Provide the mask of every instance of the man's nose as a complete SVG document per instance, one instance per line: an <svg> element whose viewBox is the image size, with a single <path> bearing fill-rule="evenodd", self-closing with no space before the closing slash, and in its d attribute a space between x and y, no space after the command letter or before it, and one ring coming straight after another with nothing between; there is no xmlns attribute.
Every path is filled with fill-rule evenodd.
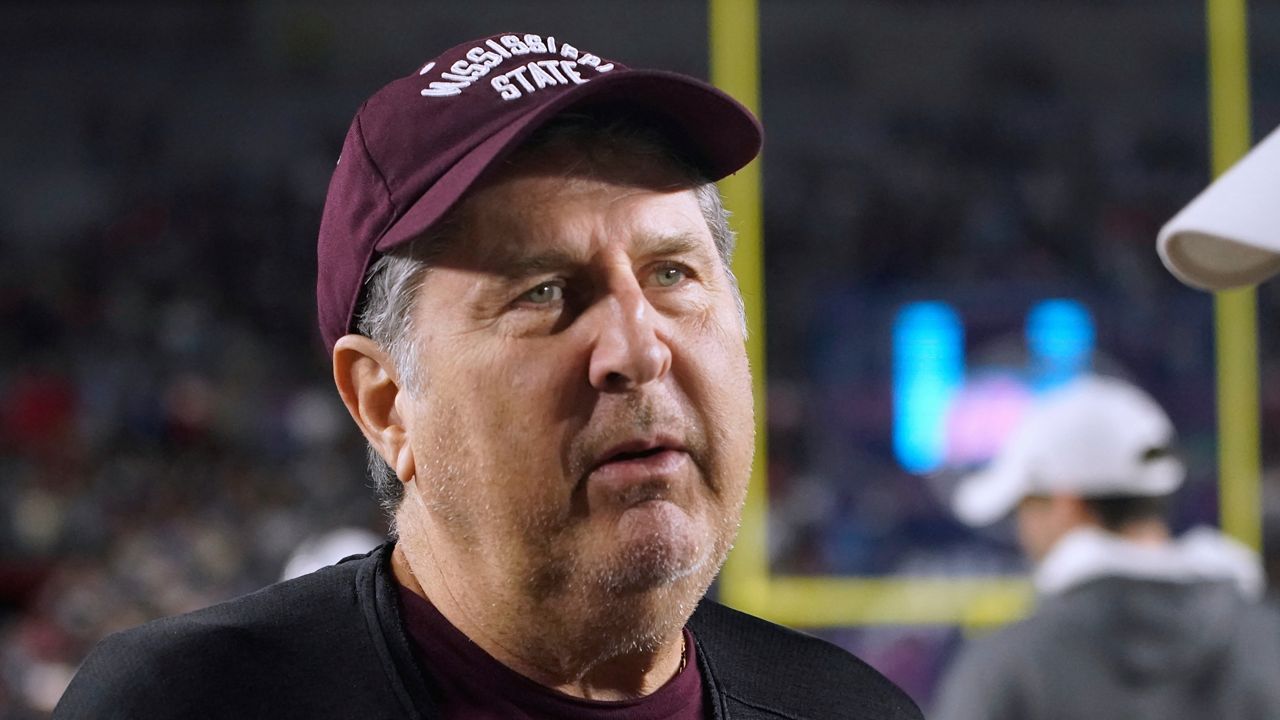
<svg viewBox="0 0 1280 720"><path fill-rule="evenodd" d="M671 351L665 338L660 335L658 325L660 318L640 287L632 285L610 293L597 307L599 326L589 365L589 380L596 389L607 392L621 392L630 390L662 377L669 371L671 364Z"/></svg>

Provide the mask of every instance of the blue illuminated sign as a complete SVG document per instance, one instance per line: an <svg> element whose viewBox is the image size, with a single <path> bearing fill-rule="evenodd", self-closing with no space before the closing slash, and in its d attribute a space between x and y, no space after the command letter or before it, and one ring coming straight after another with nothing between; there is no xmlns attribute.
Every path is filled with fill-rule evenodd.
<svg viewBox="0 0 1280 720"><path fill-rule="evenodd" d="M954 393L964 381L964 331L958 314L947 304L940 302L919 302L905 306L899 313L893 328L894 450L902 466L911 472L928 472L940 464L945 452L945 427L942 421Z"/></svg>
<svg viewBox="0 0 1280 720"><path fill-rule="evenodd" d="M901 308L893 326L893 447L900 465L912 473L925 473L950 465L972 464L990 458L1035 395L1067 381L1089 368L1096 339L1092 316L1080 302L1066 299L1048 299L1037 304L1027 313L1025 333L1029 362L1023 373L977 368L971 373L966 369L964 327L958 313L945 301L914 302Z"/></svg>

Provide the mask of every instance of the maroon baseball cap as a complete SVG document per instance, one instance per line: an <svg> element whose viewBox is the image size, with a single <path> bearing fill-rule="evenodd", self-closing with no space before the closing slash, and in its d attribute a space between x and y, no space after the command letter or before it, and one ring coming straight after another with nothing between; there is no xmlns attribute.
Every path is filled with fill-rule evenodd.
<svg viewBox="0 0 1280 720"><path fill-rule="evenodd" d="M633 69L581 49L556 37L519 33L502 33L455 46L405 77L388 84L363 103L352 122L328 190L319 233L317 299L321 334L330 354L338 338L351 331L355 309L365 274L374 257L417 237L440 221L487 169L520 145L533 131L564 110L601 106L624 106L662 126L685 158L712 180L719 180L749 163L761 149L762 129L754 115L734 99L704 82L668 71Z"/></svg>

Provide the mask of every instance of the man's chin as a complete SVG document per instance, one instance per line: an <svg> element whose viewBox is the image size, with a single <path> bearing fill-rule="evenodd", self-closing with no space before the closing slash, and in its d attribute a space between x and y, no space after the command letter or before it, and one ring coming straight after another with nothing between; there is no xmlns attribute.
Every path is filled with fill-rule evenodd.
<svg viewBox="0 0 1280 720"><path fill-rule="evenodd" d="M600 651L610 655L646 648L670 638L686 621L702 598L727 554L728 543L714 541L714 535L703 526L698 534L667 533L633 534L623 539L615 535L585 547L587 557L579 556L575 576L556 593L553 606L557 612L568 613L581 630L599 641L606 637L613 638L609 648Z"/></svg>
<svg viewBox="0 0 1280 720"><path fill-rule="evenodd" d="M554 555L559 561L542 564L535 576L534 595L541 603L552 602L561 607L574 607L579 612L591 612L595 607L644 615L647 607L693 608L705 592L726 557L731 540L697 514L690 514L671 503L659 501L630 508L577 534Z"/></svg>
<svg viewBox="0 0 1280 720"><path fill-rule="evenodd" d="M665 547L649 547L642 553L627 553L634 559L618 563L600 574L597 584L605 593L613 597L651 593L669 594L691 585L696 585L700 575L704 574L706 563L704 558L691 557L687 552L672 552L673 548Z"/></svg>
<svg viewBox="0 0 1280 720"><path fill-rule="evenodd" d="M647 596L659 604L696 602L707 589L723 561L725 553L705 532L696 535L660 534L629 538L626 544L616 548L600 563L593 584L614 603L630 595L639 600Z"/></svg>

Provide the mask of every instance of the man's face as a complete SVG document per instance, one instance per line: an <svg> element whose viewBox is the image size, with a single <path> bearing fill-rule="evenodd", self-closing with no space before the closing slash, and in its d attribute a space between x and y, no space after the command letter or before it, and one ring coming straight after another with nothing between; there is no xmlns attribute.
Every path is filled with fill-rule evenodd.
<svg viewBox="0 0 1280 720"><path fill-rule="evenodd" d="M1035 564L1040 563L1062 537L1072 530L1086 523L1083 503L1078 497L1067 495L1033 495L1022 499L1016 509L1016 519L1019 543L1025 555Z"/></svg>
<svg viewBox="0 0 1280 720"><path fill-rule="evenodd" d="M751 465L754 428L750 379L735 294L694 194L677 174L646 159L597 166L571 157L525 159L470 195L460 211L461 232L428 273L413 310L422 389L397 401L407 429L417 472L405 502L418 504L402 515L401 536L423 535L433 553L469 570L469 579L504 597L573 613L595 608L635 609L687 615L721 566L736 531Z"/></svg>

